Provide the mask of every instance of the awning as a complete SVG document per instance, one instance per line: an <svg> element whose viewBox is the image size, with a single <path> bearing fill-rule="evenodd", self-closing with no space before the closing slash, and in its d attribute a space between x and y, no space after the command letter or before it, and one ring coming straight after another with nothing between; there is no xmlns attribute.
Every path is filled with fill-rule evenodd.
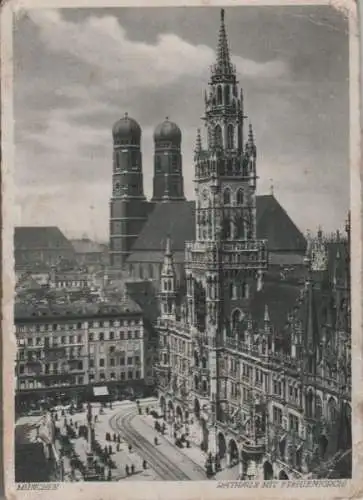
<svg viewBox="0 0 363 500"><path fill-rule="evenodd" d="M93 392L94 396L108 396L109 394L107 386L102 386L100 387L93 387Z"/></svg>

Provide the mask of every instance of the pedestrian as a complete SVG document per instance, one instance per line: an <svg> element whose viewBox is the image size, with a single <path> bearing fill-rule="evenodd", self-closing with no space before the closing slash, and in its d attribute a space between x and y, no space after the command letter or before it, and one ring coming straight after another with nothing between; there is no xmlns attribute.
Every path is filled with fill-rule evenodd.
<svg viewBox="0 0 363 500"><path fill-rule="evenodd" d="M147 468L147 461L145 460L143 460L143 469L146 470Z"/></svg>
<svg viewBox="0 0 363 500"><path fill-rule="evenodd" d="M107 480L110 481L112 480L112 475L111 468L109 468L108 471Z"/></svg>
<svg viewBox="0 0 363 500"><path fill-rule="evenodd" d="M155 436L154 440L154 444L157 445L158 445L158 440L156 436Z"/></svg>
<svg viewBox="0 0 363 500"><path fill-rule="evenodd" d="M94 418L95 423L98 422L98 415L96 414Z"/></svg>
<svg viewBox="0 0 363 500"><path fill-rule="evenodd" d="M114 432L113 437L113 441L116 442L116 435Z"/></svg>
<svg viewBox="0 0 363 500"><path fill-rule="evenodd" d="M135 472L135 467L133 463L131 466L131 474L133 475Z"/></svg>
<svg viewBox="0 0 363 500"><path fill-rule="evenodd" d="M131 453L132 449L132 445L130 443L128 446L129 453Z"/></svg>
<svg viewBox="0 0 363 500"><path fill-rule="evenodd" d="M125 469L126 475L129 476L129 466L127 465L126 464Z"/></svg>

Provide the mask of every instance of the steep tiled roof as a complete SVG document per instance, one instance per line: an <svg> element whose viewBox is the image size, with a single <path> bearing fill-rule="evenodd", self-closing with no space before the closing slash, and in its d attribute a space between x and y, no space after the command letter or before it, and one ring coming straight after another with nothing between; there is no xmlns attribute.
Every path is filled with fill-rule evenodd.
<svg viewBox="0 0 363 500"><path fill-rule="evenodd" d="M74 250L71 244L58 227L36 226L21 226L19 227L15 227L14 236L14 246L15 250L49 249L61 249Z"/></svg>
<svg viewBox="0 0 363 500"><path fill-rule="evenodd" d="M272 328L277 334L281 335L287 321L288 314L294 309L300 294L301 286L296 285L275 280L277 281L265 281L263 288L255 294L250 303L250 309L252 318L259 327L263 327L265 307L267 305Z"/></svg>
<svg viewBox="0 0 363 500"><path fill-rule="evenodd" d="M195 204L194 200L185 202L172 202L156 204L145 225L134 245L132 251L143 250L141 251L154 250L161 250L164 254L166 239L169 234L172 243L173 251L184 251L186 241L195 239L195 226L194 222Z"/></svg>
<svg viewBox="0 0 363 500"><path fill-rule="evenodd" d="M115 303L85 303L81 302L61 305L62 304L52 303L42 306L38 304L34 306L21 303L16 303L14 313L15 321L30 320L36 321L39 320L48 320L51 318L73 318L114 317L120 315L131 313L141 313L140 306L132 299L127 296Z"/></svg>
<svg viewBox="0 0 363 500"><path fill-rule="evenodd" d="M128 262L140 262L146 258L141 258L142 253L149 253L147 261L160 260L155 252L164 252L166 238L169 234L172 244L173 252L184 252L185 242L195 240L195 202L190 200L185 202L171 202L157 204L150 215L133 247ZM257 238L268 240L268 247L270 251L287 251L304 252L306 245L305 238L291 220L286 212L272 195L256 196L257 228Z"/></svg>
<svg viewBox="0 0 363 500"><path fill-rule="evenodd" d="M278 250L281 251L285 250L290 251L305 251L306 246L306 242L305 238L273 195L256 196L256 209L257 237L268 241L268 247L270 251Z"/></svg>

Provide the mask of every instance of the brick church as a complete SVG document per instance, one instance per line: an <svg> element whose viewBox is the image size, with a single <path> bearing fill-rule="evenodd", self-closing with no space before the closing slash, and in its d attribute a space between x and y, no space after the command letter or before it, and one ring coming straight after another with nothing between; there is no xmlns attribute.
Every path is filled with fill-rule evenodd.
<svg viewBox="0 0 363 500"><path fill-rule="evenodd" d="M135 278L159 281L166 241L170 237L178 280L184 275L185 243L196 239L196 219L198 211L197 202L185 198L184 191L182 149L182 132L177 124L168 119L155 127L154 134L154 169L152 198L148 201L145 196L143 183L142 130L137 121L126 114L113 125L113 138L112 196L110 202L110 267L115 270L124 269ZM241 153L245 145L252 154L254 170L256 166L257 151L251 124L246 134L244 119L243 90L238 93L235 73L230 73L228 85L215 85L216 95L208 96L207 119L216 121L221 110L227 114L222 119L223 125L212 128L206 124L209 144L214 143L215 151L224 150L228 155L228 160L222 164L216 156L214 167L216 171L223 167L226 180L225 201L231 214L242 210L256 221L256 238L268 241L270 265L284 266L301 265L307 241L273 194L249 197L243 198L244 190L236 192L235 171L239 168L250 168L243 164ZM201 146L201 135L198 130L195 153L199 159L196 174L202 180L207 160ZM221 64L229 54L222 52L229 49L224 43L225 32L220 33L218 60ZM237 239L244 239L250 229L245 227ZM236 238L230 234L229 239ZM215 83L218 77L214 75Z"/></svg>

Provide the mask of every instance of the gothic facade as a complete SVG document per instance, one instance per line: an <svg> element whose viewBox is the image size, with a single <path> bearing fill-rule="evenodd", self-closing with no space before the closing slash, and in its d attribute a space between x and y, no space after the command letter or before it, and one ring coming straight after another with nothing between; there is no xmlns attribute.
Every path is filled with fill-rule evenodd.
<svg viewBox="0 0 363 500"><path fill-rule="evenodd" d="M269 241L257 237L256 204L256 149L251 124L246 135L243 94L238 86L235 67L231 63L222 9L216 64L212 66L210 81L205 97L205 126L207 139L205 148L199 131L195 151L195 240L185 242L185 287L181 296L177 294L173 253L168 239L161 272L159 335L159 361L156 367L161 410L173 426L193 422L199 430L194 438L214 463L237 467L240 479L283 479L310 476L323 477L346 457L344 475L350 474L349 461L351 447L350 306L349 254L350 250L350 223L347 224L347 237L325 238L320 230L316 238L310 238L299 277L275 276L269 269Z"/></svg>

